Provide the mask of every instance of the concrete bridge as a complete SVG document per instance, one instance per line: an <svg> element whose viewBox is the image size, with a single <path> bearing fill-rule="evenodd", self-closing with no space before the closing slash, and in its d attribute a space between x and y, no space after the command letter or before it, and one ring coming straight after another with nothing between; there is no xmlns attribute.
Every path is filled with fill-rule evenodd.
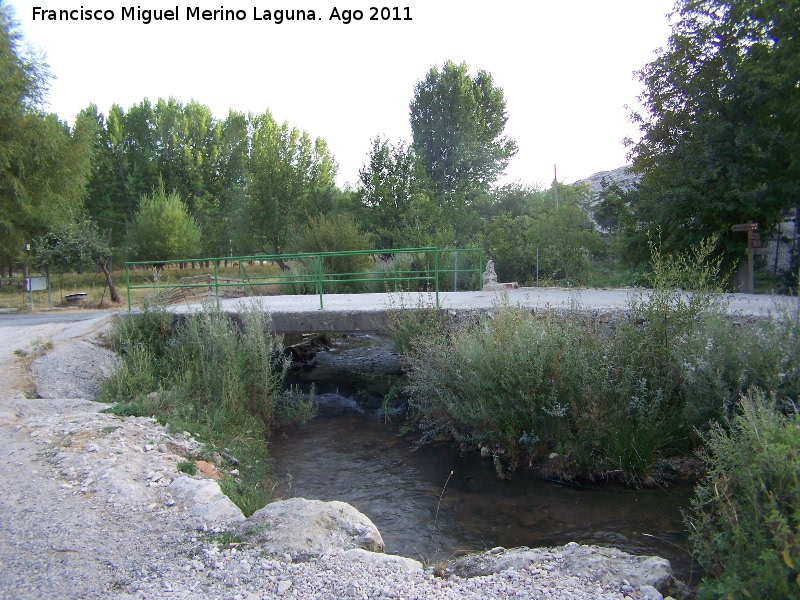
<svg viewBox="0 0 800 600"><path fill-rule="evenodd" d="M400 308L413 309L435 306L435 295L431 293L400 292L395 293L343 294L325 294L323 311L319 309L319 295L290 295L219 299L220 309L227 312L241 311L243 307L254 306L271 313L274 330L279 333L380 331L386 327L389 315ZM631 289L610 289L519 288L500 292L439 292L440 308L458 313L489 309L505 304L522 307L537 312L549 309L560 310L574 308L599 314L628 309L631 295L646 294L647 290ZM780 316L790 309L800 310L800 299L795 297L745 294L727 294L729 314L750 317ZM194 312L202 308L202 303L188 303L170 307L176 313Z"/></svg>

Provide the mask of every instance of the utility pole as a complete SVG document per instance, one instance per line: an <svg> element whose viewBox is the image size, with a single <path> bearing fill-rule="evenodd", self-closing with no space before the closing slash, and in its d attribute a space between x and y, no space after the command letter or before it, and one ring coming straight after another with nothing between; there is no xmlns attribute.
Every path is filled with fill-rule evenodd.
<svg viewBox="0 0 800 600"><path fill-rule="evenodd" d="M555 208L558 209L559 207L559 195L558 188L557 173L556 164L554 164L554 179L553 184L555 195Z"/></svg>

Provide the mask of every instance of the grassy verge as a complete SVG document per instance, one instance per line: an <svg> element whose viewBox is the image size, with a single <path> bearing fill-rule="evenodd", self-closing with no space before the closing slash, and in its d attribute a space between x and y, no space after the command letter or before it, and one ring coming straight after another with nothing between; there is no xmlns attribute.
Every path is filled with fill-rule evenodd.
<svg viewBox="0 0 800 600"><path fill-rule="evenodd" d="M270 501L268 438L274 428L306 420L314 415L315 405L294 391L284 389L283 382L287 364L283 357L281 340L270 334L269 316L256 308L244 309L237 321L207 306L204 311L178 318L164 309L145 306L141 314L121 319L112 337L112 344L122 357L121 365L102 388L102 400L115 403L110 410L118 414L153 416L176 431L189 431L208 445L209 454L214 451L241 458L238 477L223 477L222 489L248 515Z"/></svg>

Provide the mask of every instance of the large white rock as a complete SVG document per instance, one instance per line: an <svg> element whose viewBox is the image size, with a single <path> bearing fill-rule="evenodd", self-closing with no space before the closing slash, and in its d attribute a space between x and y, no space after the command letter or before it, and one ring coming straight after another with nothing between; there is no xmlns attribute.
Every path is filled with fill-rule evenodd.
<svg viewBox="0 0 800 600"><path fill-rule="evenodd" d="M180 477L170 484L169 488L174 497L188 504L191 513L211 523L227 523L235 521L241 521L245 519L240 509L226 496L222 492L217 482L209 479L196 479L189 477Z"/></svg>
<svg viewBox="0 0 800 600"><path fill-rule="evenodd" d="M368 565L382 565L389 564L398 566L409 573L413 573L422 570L422 564L418 561L413 559L395 555L371 552L358 548L345 551L342 555L350 561Z"/></svg>
<svg viewBox="0 0 800 600"><path fill-rule="evenodd" d="M329 502L297 498L272 503L257 511L237 528L240 534L249 537L266 551L276 554L288 553L295 557L316 556L334 551L359 548L373 552L384 552L384 543L380 533L370 519L347 503L336 501Z"/></svg>
<svg viewBox="0 0 800 600"><path fill-rule="evenodd" d="M667 559L651 556L632 555L614 548L580 545L573 542L562 547L529 549L524 547L506 550L499 548L490 552L463 557L451 563L447 570L463 577L472 577L499 573L508 569L518 570L545 565L550 569L557 570L565 576L575 576L603 582L627 580L632 587L650 586L658 590L668 590L678 583L674 579L670 563Z"/></svg>

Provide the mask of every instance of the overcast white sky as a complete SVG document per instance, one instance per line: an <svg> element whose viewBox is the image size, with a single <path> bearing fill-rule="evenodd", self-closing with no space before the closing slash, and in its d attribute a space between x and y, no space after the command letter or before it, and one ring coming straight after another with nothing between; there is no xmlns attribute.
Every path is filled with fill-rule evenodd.
<svg viewBox="0 0 800 600"><path fill-rule="evenodd" d="M224 119L229 109L259 113L269 109L276 118L325 139L339 164L339 183L356 182L359 167L365 162L372 138L378 135L411 141L408 108L415 85L431 67L447 60L466 62L473 74L480 68L491 73L497 86L504 90L509 118L507 132L520 147L503 180L547 184L553 179L553 165L558 164L558 179L569 183L595 173L624 165L626 151L621 142L625 136L638 136L624 105L634 105L641 90L632 73L654 58L654 50L666 44L673 0L499 0L480 2L469 0L404 0L396 5L360 0L307 0L277 4L183 0L141 2L141 9L178 9L179 21L144 23L121 18L125 0L11 0L27 42L45 53L54 80L49 91L49 109L71 123L77 112L94 102L104 114L114 102L126 109L145 98L174 97L184 103L192 99L208 106L216 117ZM33 7L48 9L101 9L115 12L113 21L33 21ZM187 6L205 9L243 9L247 20L222 22L186 21ZM252 13L281 8L314 9L317 21L255 21ZM410 14L412 21L369 21L372 6L401 6L400 16ZM363 20L346 24L329 18L334 8L363 11Z"/></svg>

